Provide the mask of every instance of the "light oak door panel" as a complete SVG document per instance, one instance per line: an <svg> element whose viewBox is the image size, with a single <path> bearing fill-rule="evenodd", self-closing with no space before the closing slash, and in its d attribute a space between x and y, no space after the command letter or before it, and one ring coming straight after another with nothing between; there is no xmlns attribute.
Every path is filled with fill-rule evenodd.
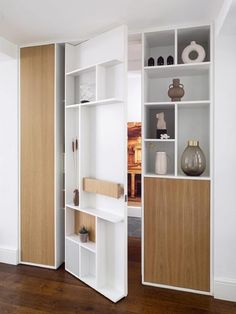
<svg viewBox="0 0 236 314"><path fill-rule="evenodd" d="M203 180L178 180L150 178L145 178L144 183L144 281L153 283L180 287L204 291L210 291L210 182Z"/></svg>
<svg viewBox="0 0 236 314"><path fill-rule="evenodd" d="M54 44L27 48L22 48L20 52L20 86L21 108L21 211L21 261L52 266L55 264L54 248L54 159L54 67L55 49Z"/></svg>

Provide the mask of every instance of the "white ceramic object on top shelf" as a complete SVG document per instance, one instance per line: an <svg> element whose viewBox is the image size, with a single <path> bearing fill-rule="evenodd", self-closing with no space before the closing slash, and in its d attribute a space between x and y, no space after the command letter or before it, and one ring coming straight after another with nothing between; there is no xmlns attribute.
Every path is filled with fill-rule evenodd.
<svg viewBox="0 0 236 314"><path fill-rule="evenodd" d="M182 55L182 59L184 63L199 63L204 61L206 56L206 54L205 50L202 46L198 44L194 41L193 41L183 50ZM190 54L193 52L196 52L197 54L197 58L193 59L190 58Z"/></svg>

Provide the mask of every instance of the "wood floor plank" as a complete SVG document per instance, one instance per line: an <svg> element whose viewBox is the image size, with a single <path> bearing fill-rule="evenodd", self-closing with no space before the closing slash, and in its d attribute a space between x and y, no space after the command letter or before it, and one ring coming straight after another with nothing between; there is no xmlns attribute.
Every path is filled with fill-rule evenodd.
<svg viewBox="0 0 236 314"><path fill-rule="evenodd" d="M129 240L129 292L128 297L115 304L114 304L66 272L62 266L58 271L22 265L15 266L0 264L0 314L8 313L13 314L17 313L22 314L52 314L50 313L63 314L75 313L81 314L85 313L120 314L192 314L236 314L236 303L216 300L212 297L177 291L145 286L141 285L141 244L140 239L133 238Z"/></svg>

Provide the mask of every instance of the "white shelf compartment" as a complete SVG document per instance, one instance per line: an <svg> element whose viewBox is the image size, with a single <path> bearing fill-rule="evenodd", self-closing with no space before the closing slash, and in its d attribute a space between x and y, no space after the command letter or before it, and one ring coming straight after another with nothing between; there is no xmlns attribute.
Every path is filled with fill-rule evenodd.
<svg viewBox="0 0 236 314"><path fill-rule="evenodd" d="M125 296L125 292L124 287L122 280L125 275L125 263L128 262L121 258L125 248L124 242L122 241L126 234L125 229L126 228L124 222L113 224L109 222L102 219L98 219L97 222L98 241L97 244L98 249L97 252L97 287L98 291L108 298L115 302L116 302Z"/></svg>
<svg viewBox="0 0 236 314"><path fill-rule="evenodd" d="M80 246L94 253L96 253L96 245L95 243L91 241L85 242L85 243L80 241L79 235L75 234L71 234L71 235L66 236L66 240L67 239L74 242L75 243L76 243Z"/></svg>
<svg viewBox="0 0 236 314"><path fill-rule="evenodd" d="M178 64L183 64L182 58L181 58L184 48L188 46L193 41L197 42L196 43L201 45L205 49L206 55L204 62L209 62L210 60L210 53L211 55L210 46L210 26L208 25L206 26L194 27L190 28L178 29L177 32L177 43L178 49L177 47L178 53Z"/></svg>
<svg viewBox="0 0 236 314"><path fill-rule="evenodd" d="M181 157L184 150L187 146L188 140L198 140L200 146L203 151L206 158L206 169L202 175L197 178L204 177L210 177L210 114L210 103L203 103L205 104L198 103L193 104L177 104L178 128L178 137L177 150L178 166L177 164L178 175L186 177L181 168Z"/></svg>
<svg viewBox="0 0 236 314"><path fill-rule="evenodd" d="M82 246L80 246L79 261L80 259L79 266L80 276L80 280L84 281L87 284L93 288L96 288L96 254L93 252Z"/></svg>
<svg viewBox="0 0 236 314"><path fill-rule="evenodd" d="M173 83L173 79L176 78L180 79L180 83L184 85L184 89L185 93L183 97L180 102L209 101L210 97L209 87L210 67L209 63L203 63L199 64L188 64L169 66L148 68L144 74L144 103L161 103L165 105L172 102L168 94L169 86Z"/></svg>
<svg viewBox="0 0 236 314"><path fill-rule="evenodd" d="M144 63L146 67L148 64L148 60L151 56L155 61L155 65L157 65L157 60L161 55L164 59L164 64L167 64L167 59L170 55L174 58L174 62L176 58L175 51L175 31L173 30L164 30L166 31L150 32L144 33Z"/></svg>
<svg viewBox="0 0 236 314"><path fill-rule="evenodd" d="M166 152L167 154L167 174L164 176L174 176L175 174L175 142L158 142L152 141L150 142L145 142L144 148L145 156L145 169L143 169L144 173L145 174L149 173L151 174L155 174L155 163L156 153L157 151L162 152Z"/></svg>
<svg viewBox="0 0 236 314"><path fill-rule="evenodd" d="M156 114L163 112L164 114L164 118L166 122L167 129L167 133L170 137L171 140L175 139L175 105L171 104L164 104L166 105L161 104L149 106L145 106L144 111L144 121L145 119L144 135L146 139L157 139L157 133L156 135L157 125L157 121ZM163 141L167 142L169 140L163 140Z"/></svg>
<svg viewBox="0 0 236 314"><path fill-rule="evenodd" d="M123 221L124 219L125 218L119 215L116 215L112 213L106 211L100 210L102 209L88 208L80 208L79 206L75 206L72 204L66 204L66 208L67 207L71 209L80 211L88 214L105 220L113 223L117 223Z"/></svg>

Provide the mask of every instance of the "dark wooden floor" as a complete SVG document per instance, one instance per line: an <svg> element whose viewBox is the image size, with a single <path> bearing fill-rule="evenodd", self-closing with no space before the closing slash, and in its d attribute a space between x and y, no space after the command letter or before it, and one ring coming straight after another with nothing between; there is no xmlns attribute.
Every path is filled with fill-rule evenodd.
<svg viewBox="0 0 236 314"><path fill-rule="evenodd" d="M4 264L0 264L0 314L11 313L9 314L20 313L24 314L33 313L84 313L121 314L138 313L147 314L151 313L168 314L205 314L209 313L220 314L236 314L236 303L226 302L215 300L211 297L156 288L149 287L141 285L140 267L140 240L136 239L130 239L129 244L129 293L128 297L115 304L106 299L64 271L63 267L56 271L21 265L17 266L12 266Z"/></svg>

